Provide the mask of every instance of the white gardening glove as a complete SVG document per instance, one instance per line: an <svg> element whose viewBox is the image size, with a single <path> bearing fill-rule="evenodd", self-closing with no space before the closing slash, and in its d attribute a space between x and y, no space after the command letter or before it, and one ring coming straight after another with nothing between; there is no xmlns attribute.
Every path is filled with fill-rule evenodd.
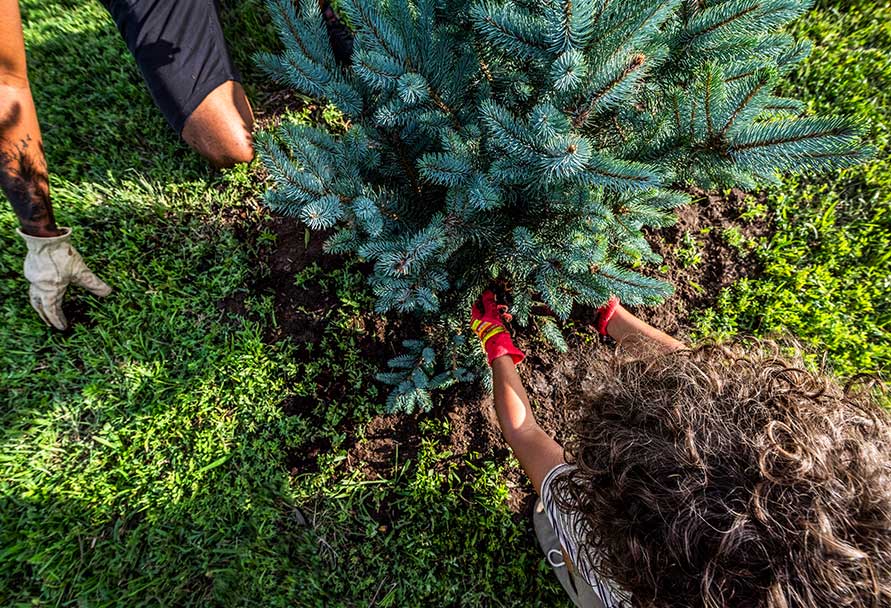
<svg viewBox="0 0 891 608"><path fill-rule="evenodd" d="M18 234L25 240L28 250L24 263L24 273L30 284L30 303L44 322L60 330L66 329L67 321L61 307L64 295L69 284L81 286L97 296L104 297L111 293L111 288L93 274L77 251L70 243L71 228L60 228L62 234L55 237L37 237L26 234L17 228Z"/></svg>

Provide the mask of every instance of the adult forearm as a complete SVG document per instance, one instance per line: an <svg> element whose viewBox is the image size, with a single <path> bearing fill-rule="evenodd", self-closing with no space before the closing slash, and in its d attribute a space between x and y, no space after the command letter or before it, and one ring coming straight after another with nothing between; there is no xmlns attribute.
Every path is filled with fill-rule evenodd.
<svg viewBox="0 0 891 608"><path fill-rule="evenodd" d="M20 222L22 231L33 236L48 237L59 235L50 201L47 169L40 131L27 73L25 46L20 12L17 0L0 0L0 187L10 202Z"/></svg>
<svg viewBox="0 0 891 608"><path fill-rule="evenodd" d="M26 82L13 83L8 81L0 85L0 185L19 220L23 232L35 236L55 236L59 234L50 201L48 175L39 126L30 90Z"/></svg>

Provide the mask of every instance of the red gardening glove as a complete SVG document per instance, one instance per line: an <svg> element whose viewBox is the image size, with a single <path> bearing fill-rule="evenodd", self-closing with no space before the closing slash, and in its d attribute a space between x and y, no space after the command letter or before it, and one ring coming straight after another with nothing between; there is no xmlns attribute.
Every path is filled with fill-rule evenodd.
<svg viewBox="0 0 891 608"><path fill-rule="evenodd" d="M614 315L620 303L619 299L613 295L606 304L597 310L598 315L596 323L596 328L599 333L604 336L608 336L607 329L607 325Z"/></svg>
<svg viewBox="0 0 891 608"><path fill-rule="evenodd" d="M511 356L514 364L518 364L525 358L525 354L514 345L510 336L503 324L503 317L510 321L510 315L506 313L507 307L496 303L494 294L489 290L485 290L479 301L472 306L471 319L471 327L480 339L490 365L496 358L507 355Z"/></svg>

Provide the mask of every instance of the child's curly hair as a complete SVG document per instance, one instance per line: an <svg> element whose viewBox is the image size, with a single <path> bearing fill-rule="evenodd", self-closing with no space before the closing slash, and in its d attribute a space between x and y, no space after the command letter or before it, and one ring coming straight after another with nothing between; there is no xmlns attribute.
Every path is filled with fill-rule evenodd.
<svg viewBox="0 0 891 608"><path fill-rule="evenodd" d="M560 508L580 515L580 554L573 557L614 581L631 594L633 605L649 607L794 607L891 606L891 419L880 401L885 393L874 385L845 390L827 374L807 371L799 352L786 358L775 342L754 342L707 346L631 359L620 354L594 367L595 386L579 399L574 437L567 446L567 458L578 468L554 481L554 496Z"/></svg>

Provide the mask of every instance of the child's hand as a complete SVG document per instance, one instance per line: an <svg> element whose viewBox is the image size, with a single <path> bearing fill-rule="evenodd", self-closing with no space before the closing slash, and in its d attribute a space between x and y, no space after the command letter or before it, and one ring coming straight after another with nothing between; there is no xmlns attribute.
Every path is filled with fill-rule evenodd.
<svg viewBox="0 0 891 608"><path fill-rule="evenodd" d="M507 307L496 303L494 294L489 290L485 290L479 301L472 306L471 319L471 327L480 339L490 365L497 357L510 356L515 364L521 363L525 356L513 343L511 338L504 326L503 321L511 318L507 311Z"/></svg>
<svg viewBox="0 0 891 608"><path fill-rule="evenodd" d="M607 326L619 307L620 301L616 296L611 296L608 302L597 310L598 316L596 322L596 328L599 333L604 336L608 335L607 330Z"/></svg>

